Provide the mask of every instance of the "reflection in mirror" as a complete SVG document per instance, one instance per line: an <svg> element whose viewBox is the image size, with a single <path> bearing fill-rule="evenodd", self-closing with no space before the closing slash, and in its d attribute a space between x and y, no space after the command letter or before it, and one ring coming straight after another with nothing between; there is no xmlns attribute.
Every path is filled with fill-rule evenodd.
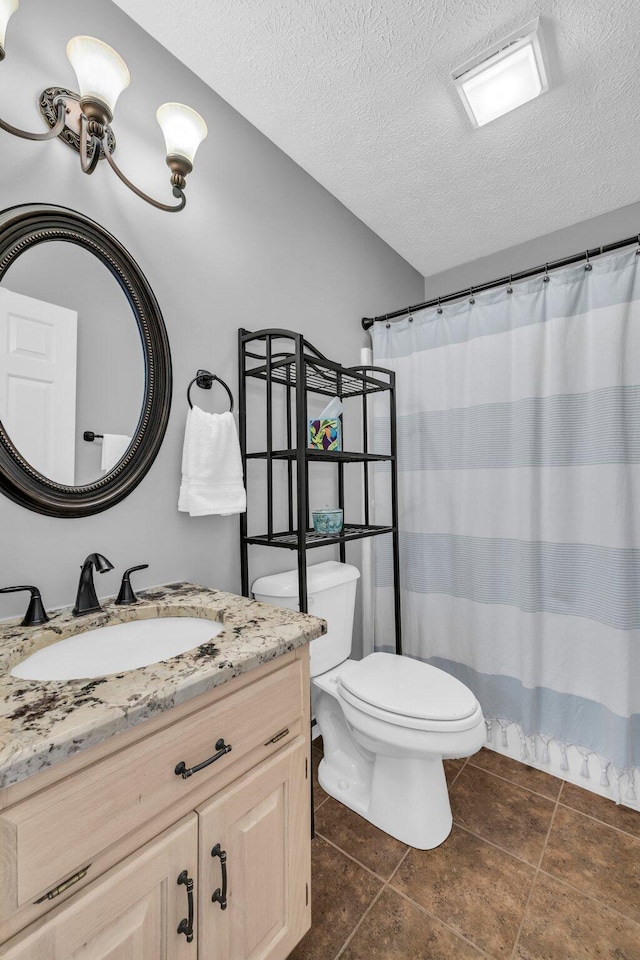
<svg viewBox="0 0 640 960"><path fill-rule="evenodd" d="M145 365L139 330L132 310L117 280L100 260L84 248L68 242L55 240L37 244L15 259L0 283L0 419L16 449L38 472L57 483L82 487L104 477L123 456L136 429L144 401ZM85 431L105 436L90 443L82 438Z"/></svg>

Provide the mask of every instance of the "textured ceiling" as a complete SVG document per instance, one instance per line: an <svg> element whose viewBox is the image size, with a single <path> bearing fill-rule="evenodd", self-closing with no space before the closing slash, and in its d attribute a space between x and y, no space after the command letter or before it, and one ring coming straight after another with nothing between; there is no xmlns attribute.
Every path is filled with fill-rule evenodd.
<svg viewBox="0 0 640 960"><path fill-rule="evenodd" d="M116 0L123 9L426 276L639 200L640 182L636 169L640 140L637 86L640 63L640 4L632 0L368 0L140 0ZM450 80L452 69L540 14L549 51L551 90L545 95L479 130L472 129Z"/></svg>

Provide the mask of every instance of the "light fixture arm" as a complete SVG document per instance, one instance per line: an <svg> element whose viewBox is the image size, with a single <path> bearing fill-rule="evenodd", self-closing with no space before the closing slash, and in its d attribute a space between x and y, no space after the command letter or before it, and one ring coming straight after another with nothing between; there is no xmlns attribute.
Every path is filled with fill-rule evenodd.
<svg viewBox="0 0 640 960"><path fill-rule="evenodd" d="M137 187L120 169L116 163L110 150L107 145L107 139L103 140L104 148L104 153L112 169L123 183L139 197L158 209L169 212L178 212L185 208L186 202L186 197L182 188L176 185L173 186L173 195L181 201L175 205L165 204L152 198ZM105 134L110 129L109 125L105 125Z"/></svg>
<svg viewBox="0 0 640 960"><path fill-rule="evenodd" d="M50 129L43 133L32 133L15 127L0 118L0 129L18 137L34 141L45 141L53 139L60 135L64 128L66 115L66 105L64 99L61 98L56 101L57 111L57 119L55 125Z"/></svg>
<svg viewBox="0 0 640 960"><path fill-rule="evenodd" d="M101 148L104 141L104 127L97 125L95 121L89 120L82 112L81 117L80 146L80 160L83 173L91 175L94 171L100 158ZM88 147L89 141L93 148L90 159Z"/></svg>

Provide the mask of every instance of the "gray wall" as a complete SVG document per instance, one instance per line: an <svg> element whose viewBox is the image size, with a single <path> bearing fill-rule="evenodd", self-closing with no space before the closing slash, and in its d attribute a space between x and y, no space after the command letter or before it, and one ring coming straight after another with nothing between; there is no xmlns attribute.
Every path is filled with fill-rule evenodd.
<svg viewBox="0 0 640 960"><path fill-rule="evenodd" d="M54 84L76 87L64 50L70 36L88 32L115 46L128 63L133 81L119 102L115 126L121 167L145 188L170 200L161 133L155 121L155 108L167 99L189 103L205 116L210 132L198 155L194 174L188 180L188 208L178 216L157 212L131 194L102 165L91 178L80 175L77 156L62 142L36 144L0 134L1 164L0 207L35 201L58 203L80 210L106 227L130 250L148 277L163 310L171 344L175 378L174 401L167 436L153 470L130 497L107 513L81 520L47 519L0 498L0 584L37 583L50 607L74 600L79 565L89 552L99 549L115 563L117 570L97 579L100 595L116 592L122 568L148 560L150 568L138 575L138 585L152 585L181 578L239 591L238 519L234 518L189 518L176 510L188 381L202 365L219 374L236 390L236 337L238 327L278 326L303 331L322 351L347 365L359 362L359 348L367 342L358 318L421 299L423 278L278 149L114 6L104 0L31 0L21 6L9 25L6 60L2 63L2 117L15 124L38 130L41 122L35 105L41 88ZM254 564L254 574L291 566L293 554L272 550ZM0 598L0 618L22 613L25 597ZM213 410L214 394L206 394L201 405Z"/></svg>
<svg viewBox="0 0 640 960"><path fill-rule="evenodd" d="M552 261L573 255L581 251L610 243L636 235L640 232L640 202L619 209L499 252L425 278L424 296L426 300L441 296Z"/></svg>

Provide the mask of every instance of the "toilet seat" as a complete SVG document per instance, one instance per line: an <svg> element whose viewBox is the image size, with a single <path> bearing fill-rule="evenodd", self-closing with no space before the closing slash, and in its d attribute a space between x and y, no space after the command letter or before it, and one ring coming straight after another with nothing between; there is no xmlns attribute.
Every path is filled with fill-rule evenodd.
<svg viewBox="0 0 640 960"><path fill-rule="evenodd" d="M357 662L351 661L343 665L338 678L338 692L343 699L364 713L392 724L418 730L430 730L443 732L469 729L477 724L481 713L480 705L471 691L457 679L444 671L418 660L387 653L374 653Z"/></svg>

